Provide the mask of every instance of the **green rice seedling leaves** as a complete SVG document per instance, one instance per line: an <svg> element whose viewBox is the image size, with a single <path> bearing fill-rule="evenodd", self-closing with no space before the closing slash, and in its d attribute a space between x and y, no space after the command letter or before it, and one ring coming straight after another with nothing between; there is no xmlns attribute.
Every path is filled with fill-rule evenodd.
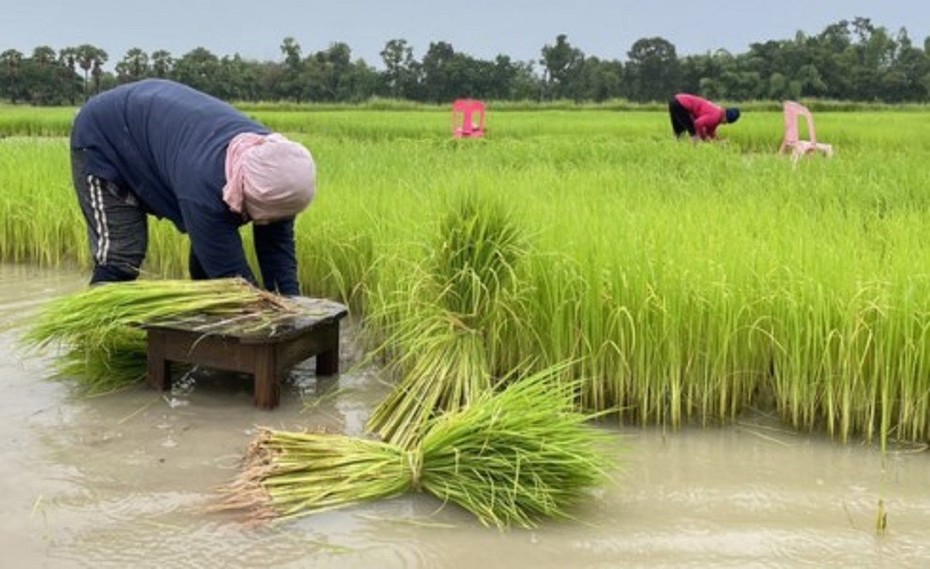
<svg viewBox="0 0 930 569"><path fill-rule="evenodd" d="M417 348L409 358L411 363L400 382L374 410L368 422L368 429L376 433L384 440L406 448L415 446L429 421L438 414L463 408L480 395L493 389L485 353L485 348L480 337L474 334L446 330L435 332L425 332L418 340L407 345Z"/></svg>
<svg viewBox="0 0 930 569"><path fill-rule="evenodd" d="M299 108L261 105L252 109L264 122L302 137L327 161L327 189L295 224L302 290L343 300L364 320L366 336L401 380L418 358L423 333L455 327L480 335L490 376L497 377L530 360L539 368L568 358L577 363L572 375L588 378L580 399L592 410L615 408L624 424L715 424L761 406L801 429L823 429L838 440L930 441L930 252L925 236L930 230L928 171L921 159L930 148L928 109L822 103L823 130L840 150L832 160L805 160L796 166L775 152L783 118L777 104L758 103L751 122L741 126L726 146L675 144L657 105L496 105L495 137L484 144L452 144L446 107L398 107L378 102L358 108L319 108L310 115ZM0 108L0 180L0 260L83 270L91 265L84 220L74 204L66 135L75 110ZM151 276L176 277L184 275L189 244L169 223L151 223L146 269ZM518 238L508 254L492 254L503 217L532 232L532 250L524 257ZM429 317L421 328L411 325L419 313ZM636 109L613 121L611 111Z"/></svg>
<svg viewBox="0 0 930 569"><path fill-rule="evenodd" d="M164 321L193 312L226 315L254 314L260 322L267 310L287 311L291 309L285 300L258 289L242 279L217 279L201 281L171 280L143 280L94 286L74 294L56 299L46 305L21 339L24 345L36 349L55 347L60 349L56 362L60 378L74 379L81 390L88 394L96 394L124 387L144 378L146 367L146 351L145 334L140 325L160 321Z"/></svg>
<svg viewBox="0 0 930 569"><path fill-rule="evenodd" d="M590 418L572 410L580 383L554 383L551 369L515 382L497 395L486 394L479 401L456 413L438 417L425 434L421 446L423 468L418 484L426 491L445 501L455 503L475 514L482 523L502 528L511 526L534 527L544 518L570 518L569 507L583 500L587 490L605 481L613 461L605 450L609 434L584 423Z"/></svg>
<svg viewBox="0 0 930 569"><path fill-rule="evenodd" d="M474 399L468 407L431 418L418 445L409 449L388 442L322 433L292 433L265 429L251 445L244 470L234 482L222 490L223 499L217 509L244 511L254 520L287 519L368 501L398 496L411 491L423 491L446 503L455 504L474 514L481 523L499 528L536 526L546 518L572 518L571 509L586 498L590 489L608 481L617 459L610 447L615 435L588 424L590 417L575 411L573 405L580 384L557 382L558 369L549 369L515 381L498 393L487 391Z"/></svg>
<svg viewBox="0 0 930 569"><path fill-rule="evenodd" d="M440 221L439 236L425 262L411 271L405 297L398 302L384 305L377 318L387 323L391 330L381 350L391 350L396 356L388 366L402 377L398 386L374 411L368 422L368 429L386 440L409 449L417 443L428 421L438 414L463 408L473 399L491 389L494 364L491 359L501 341L499 334L504 322L514 318L517 295L513 291L515 267L524 254L525 238L510 215L491 200L483 200L473 194L465 194Z"/></svg>
<svg viewBox="0 0 930 569"><path fill-rule="evenodd" d="M464 319L467 327L480 328L483 319L493 313L492 304L514 279L513 273L518 262L525 254L525 237L508 212L490 200L483 200L474 194L466 194L443 219L440 228L440 241L431 262L431 275L441 290L439 301L446 309Z"/></svg>

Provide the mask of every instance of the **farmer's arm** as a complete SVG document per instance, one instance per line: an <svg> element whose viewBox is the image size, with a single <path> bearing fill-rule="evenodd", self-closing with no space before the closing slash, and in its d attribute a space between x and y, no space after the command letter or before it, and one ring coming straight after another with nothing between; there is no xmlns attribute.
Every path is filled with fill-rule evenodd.
<svg viewBox="0 0 930 569"><path fill-rule="evenodd" d="M231 213L210 210L199 204L181 199L180 205L186 229L190 238L192 250L208 278L220 278L240 276L256 284L255 278L249 266L244 253L238 227L230 217Z"/></svg>
<svg viewBox="0 0 930 569"><path fill-rule="evenodd" d="M294 219L290 218L265 225L257 225L253 223L253 234L254 244L265 288L283 295L291 296L300 294L300 289L297 277L297 265L294 232Z"/></svg>
<svg viewBox="0 0 930 569"><path fill-rule="evenodd" d="M695 121L696 136L702 140L711 140L716 138L716 129L718 122L711 116L706 114L698 117Z"/></svg>

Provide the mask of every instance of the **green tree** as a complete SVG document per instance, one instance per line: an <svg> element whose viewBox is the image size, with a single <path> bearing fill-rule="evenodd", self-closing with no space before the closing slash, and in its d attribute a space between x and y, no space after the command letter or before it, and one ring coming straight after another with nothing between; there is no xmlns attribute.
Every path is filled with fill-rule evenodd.
<svg viewBox="0 0 930 569"><path fill-rule="evenodd" d="M76 73L76 69L78 53L76 47L67 47L59 50L58 57L59 61L70 69L72 73Z"/></svg>
<svg viewBox="0 0 930 569"><path fill-rule="evenodd" d="M930 61L922 50L915 48L905 28L900 28L896 38L896 50L891 64L883 75L881 89L884 94L884 99L891 102L916 101L926 101L930 92Z"/></svg>
<svg viewBox="0 0 930 569"><path fill-rule="evenodd" d="M217 73L219 69L219 58L209 50L203 47L197 47L184 55L175 62L173 74L176 81L184 83L193 88L212 94L218 93L221 89L218 85Z"/></svg>
<svg viewBox="0 0 930 569"><path fill-rule="evenodd" d="M506 100L538 100L542 94L540 83L533 70L533 62L514 62L508 55L498 54L495 59L489 71L490 89L484 96L491 99Z"/></svg>
<svg viewBox="0 0 930 569"><path fill-rule="evenodd" d="M31 58L25 65L26 88L30 102L35 105L46 105L55 104L59 95L57 85L61 78L57 71L58 63L57 54L54 49L46 45L41 45L34 48Z"/></svg>
<svg viewBox="0 0 930 569"><path fill-rule="evenodd" d="M283 100L286 98L281 95L280 86L282 84L284 76L284 68L279 62L263 62L258 67L258 91L257 100Z"/></svg>
<svg viewBox="0 0 930 569"><path fill-rule="evenodd" d="M450 66L456 54L452 45L445 42L432 42L422 60L422 87L424 96L426 100L437 103L450 101L461 95L454 92L459 88L450 84L452 79Z"/></svg>
<svg viewBox="0 0 930 569"><path fill-rule="evenodd" d="M37 66L46 66L53 65L57 60L57 55L54 49L46 45L42 45L34 48L31 59Z"/></svg>
<svg viewBox="0 0 930 569"><path fill-rule="evenodd" d="M542 56L540 63L544 69L544 76L543 81L547 97L551 99L567 98L573 95L571 87L572 82L576 80L584 60L584 53L580 50L571 46L567 39L567 34L559 34L554 45L546 44L541 51Z"/></svg>
<svg viewBox="0 0 930 569"><path fill-rule="evenodd" d="M299 43L292 37L289 36L284 38L280 46L280 50L284 58L283 71L283 75L279 84L278 88L282 96L300 103L306 90L304 85L302 85L302 77L304 70L304 63L301 58L302 49Z"/></svg>
<svg viewBox="0 0 930 569"><path fill-rule="evenodd" d="M99 85L103 64L108 60L108 55L106 51L90 44L82 44L75 48L77 60L80 67L84 72L84 93L85 101L89 96L89 87L91 83L91 73L94 77L95 91L99 91Z"/></svg>
<svg viewBox="0 0 930 569"><path fill-rule="evenodd" d="M260 93L259 66L243 58L238 53L231 56L225 56L220 59L217 66L214 84L214 96L229 101L243 101L258 100Z"/></svg>
<svg viewBox="0 0 930 569"><path fill-rule="evenodd" d="M622 61L615 61L601 60L596 57L589 57L584 60L579 73L579 84L576 90L576 99L581 100L590 100L601 102L622 96L623 77L624 73Z"/></svg>
<svg viewBox="0 0 930 569"><path fill-rule="evenodd" d="M325 92L331 101L347 101L353 98L353 81L352 74L354 70L352 63L350 46L343 42L334 42L324 51L318 52L315 57L325 71L323 79Z"/></svg>
<svg viewBox="0 0 930 569"><path fill-rule="evenodd" d="M67 47L59 50L58 57L59 64L65 69L67 69L67 73L62 73L62 83L63 93L67 98L68 103L72 106L76 104L83 91L83 82L77 72L77 50L73 47Z"/></svg>
<svg viewBox="0 0 930 569"><path fill-rule="evenodd" d="M137 81L147 77L151 75L151 69L149 57L147 53L141 49L136 47L129 49L121 61L116 64L115 69L119 83L125 83Z"/></svg>
<svg viewBox="0 0 930 569"><path fill-rule="evenodd" d="M380 78L376 69L369 65L363 59L358 59L352 63L351 69L348 73L347 89L348 97L346 101L358 103L369 99L377 94L380 82Z"/></svg>
<svg viewBox="0 0 930 569"><path fill-rule="evenodd" d="M687 56L682 59L680 65L681 72L679 86L675 91L703 94L708 97L717 98L720 90L718 78L722 76L723 70L723 64L718 55L707 53ZM669 97L674 94L670 92Z"/></svg>
<svg viewBox="0 0 930 569"><path fill-rule="evenodd" d="M626 65L627 75L631 85L631 99L638 101L663 101L667 99L678 90L681 82L681 66L677 56L675 46L670 42L660 37L638 39L633 45L628 53L629 60Z"/></svg>
<svg viewBox="0 0 930 569"><path fill-rule="evenodd" d="M169 51L165 50L157 50L151 53L151 58L152 76L159 78L166 79L172 77L174 65L174 60Z"/></svg>
<svg viewBox="0 0 930 569"><path fill-rule="evenodd" d="M414 60L412 47L407 44L406 39L392 39L387 42L384 48L380 53L385 69L382 75L386 94L391 97L417 99L421 71L419 63Z"/></svg>
<svg viewBox="0 0 930 569"><path fill-rule="evenodd" d="M23 53L14 49L8 49L0 53L0 78L2 78L2 82L0 82L0 95L5 97L15 104L23 97L23 87L21 79L21 73L24 57Z"/></svg>

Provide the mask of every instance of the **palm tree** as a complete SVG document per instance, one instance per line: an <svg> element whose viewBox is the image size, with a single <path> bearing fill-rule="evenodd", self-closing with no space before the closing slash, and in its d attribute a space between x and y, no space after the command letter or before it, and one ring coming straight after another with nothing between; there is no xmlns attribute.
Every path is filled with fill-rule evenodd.
<svg viewBox="0 0 930 569"><path fill-rule="evenodd" d="M72 72L76 72L76 65L78 53L76 48L72 47L66 47L59 50L58 58L60 62L67 66Z"/></svg>
<svg viewBox="0 0 930 569"><path fill-rule="evenodd" d="M11 102L15 104L18 98L18 83L19 71L24 57L23 53L13 49L8 49L0 54L0 76L6 79L3 83L5 87L6 95L10 98Z"/></svg>
<svg viewBox="0 0 930 569"><path fill-rule="evenodd" d="M120 62L116 66L116 71L121 82L128 82L137 81L148 76L150 70L148 53L139 48L131 48Z"/></svg>
<svg viewBox="0 0 930 569"><path fill-rule="evenodd" d="M59 50L58 57L58 62L69 70L71 79L68 80L69 85L67 90L69 102L74 106L78 92L74 89L73 85L80 78L77 74L76 69L78 54L77 49L73 47L67 47Z"/></svg>
<svg viewBox="0 0 930 569"><path fill-rule="evenodd" d="M40 67L52 64L57 60L57 55L54 49L46 45L41 45L33 49L32 60Z"/></svg>
<svg viewBox="0 0 930 569"><path fill-rule="evenodd" d="M174 61L170 53L165 50L156 50L151 54L152 70L155 77L162 78L168 78L173 69Z"/></svg>
<svg viewBox="0 0 930 569"><path fill-rule="evenodd" d="M84 72L84 89L85 101L88 97L88 93L89 75L93 69L95 76L95 83L99 86L99 75L102 71L100 66L107 61L108 56L106 52L100 48L89 44L82 44L76 48L77 61Z"/></svg>

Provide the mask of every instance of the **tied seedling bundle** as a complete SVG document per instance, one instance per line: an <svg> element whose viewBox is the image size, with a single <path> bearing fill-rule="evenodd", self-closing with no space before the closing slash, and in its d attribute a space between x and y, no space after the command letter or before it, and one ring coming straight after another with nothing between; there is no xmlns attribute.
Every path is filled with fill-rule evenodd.
<svg viewBox="0 0 930 569"><path fill-rule="evenodd" d="M543 518L571 518L570 509L595 486L608 479L612 462L609 433L586 423L591 418L575 411L572 406L577 386L569 383L556 384L551 370L517 380L500 392L487 392L475 398L468 407L432 418L415 447L407 448L387 442L325 433L303 433L263 430L251 444L244 469L236 480L222 490L223 498L217 509L243 511L253 520L287 519L420 490L434 496L442 503L454 503L475 515L485 526L534 528Z"/></svg>
<svg viewBox="0 0 930 569"><path fill-rule="evenodd" d="M84 393L95 394L120 388L145 378L146 366L145 331L140 327L146 323L165 322L190 313L221 315L241 319L242 325L258 325L275 314L289 313L293 310L288 300L258 289L241 278L196 281L178 280L141 280L98 285L52 301L45 305L22 339L25 345L35 348L57 347L56 366L61 377L73 378Z"/></svg>
<svg viewBox="0 0 930 569"><path fill-rule="evenodd" d="M401 287L400 300L383 304L372 318L388 330L386 340L378 352L390 352L388 371L401 377L396 387L375 409L367 424L368 430L379 435L383 440L409 449L416 445L428 421L437 415L465 407L474 398L491 390L498 346L517 318L519 299L515 269L524 254L525 238L510 214L499 205L468 194L441 219L437 240L425 260L406 275L407 286Z"/></svg>

